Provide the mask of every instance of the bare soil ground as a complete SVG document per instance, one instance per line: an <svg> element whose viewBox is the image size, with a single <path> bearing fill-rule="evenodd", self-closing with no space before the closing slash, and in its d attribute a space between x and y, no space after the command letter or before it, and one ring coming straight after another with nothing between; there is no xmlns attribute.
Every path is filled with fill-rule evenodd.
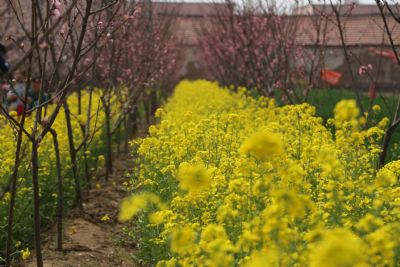
<svg viewBox="0 0 400 267"><path fill-rule="evenodd" d="M131 259L135 252L135 244L127 239L123 233L123 224L119 223L117 219L119 208L119 204L123 197L127 194L122 183L128 179L124 173L133 169L133 160L124 154L114 161L114 166L115 170L110 178L108 183L104 182L104 177L100 177L98 182L102 188L95 188L89 191L84 204L84 212L78 211L74 211L70 212L64 222L64 239L62 252L56 251L56 228L55 226L43 234L43 255L45 267L75 267L79 266L90 267L134 266ZM32 267L36 266L35 256L33 251L31 256L31 260L21 266ZM106 215L111 218L106 221L101 219Z"/></svg>

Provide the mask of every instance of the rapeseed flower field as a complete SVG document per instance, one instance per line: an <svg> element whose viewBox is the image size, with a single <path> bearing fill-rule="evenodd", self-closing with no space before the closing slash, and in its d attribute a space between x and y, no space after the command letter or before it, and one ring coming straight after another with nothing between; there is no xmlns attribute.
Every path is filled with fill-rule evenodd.
<svg viewBox="0 0 400 267"><path fill-rule="evenodd" d="M315 115L315 108L308 104L277 106L272 98L251 98L244 87L235 91L207 81L183 81L177 87L175 93L164 106L155 112L160 121L149 129L149 136L132 142L133 150L138 156L130 185L133 195L123 200L119 217L121 221L133 220L128 232L138 243L140 261L146 265L167 266L391 266L400 264L400 207L399 188L400 161L393 161L380 168L378 164L381 140L389 119L375 120L380 107L374 107L369 114L362 114L353 99L343 100L336 105L333 118L326 123Z"/></svg>
<svg viewBox="0 0 400 267"><path fill-rule="evenodd" d="M100 105L100 96L98 92L92 94L92 104L90 104L90 94L82 91L81 100L82 115L78 111L78 94L73 94L67 99L71 110L71 120L74 139L78 144L84 137L83 127L90 124L90 129L88 146L78 153L79 175L84 188L88 187L88 182L84 178L84 155L87 160L87 166L92 173L104 163L104 126L105 116ZM14 231L13 250L15 255L19 255L24 260L28 258L30 254L29 249L33 234L33 227L32 223L33 211L32 179L30 170L31 166L30 158L31 148L30 140L24 136L22 147L22 156L17 184ZM53 224L57 209L57 184L56 155L52 135L48 133L39 145L39 158L40 166L39 170L40 182L41 222L45 225ZM17 129L13 128L4 116L0 116L0 125L1 129L0 140L0 197L0 229L0 252L4 249L7 237L7 215L10 198L10 193L7 189L14 164L16 144ZM63 205L67 208L73 205L75 197L75 188L69 151L69 144L67 132L65 113L61 111L52 127L57 133L62 172L63 186ZM27 129L33 128L35 116L31 115L26 118L25 124ZM43 113L44 121L54 106L48 105ZM90 116L90 123L88 119L88 111L89 105L91 109ZM19 121L17 114L11 114ZM0 266L3 260L0 254Z"/></svg>

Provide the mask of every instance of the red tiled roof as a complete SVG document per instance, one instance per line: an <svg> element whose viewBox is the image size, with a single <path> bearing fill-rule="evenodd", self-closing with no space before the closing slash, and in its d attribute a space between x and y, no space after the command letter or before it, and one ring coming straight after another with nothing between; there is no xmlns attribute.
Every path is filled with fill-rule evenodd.
<svg viewBox="0 0 400 267"><path fill-rule="evenodd" d="M222 14L228 10L229 6L224 3L193 3L187 2L183 3L169 2L152 2L153 10L157 15L175 16L175 20L173 23L172 30L175 36L182 45L199 45L199 38L203 27L211 22L211 18Z"/></svg>
<svg viewBox="0 0 400 267"><path fill-rule="evenodd" d="M152 5L155 13L162 15L167 15L191 17L195 17L197 16L202 17L213 16L221 14L228 6L224 3L216 3L186 2L182 3L176 2L153 2Z"/></svg>
<svg viewBox="0 0 400 267"><path fill-rule="evenodd" d="M341 22L343 29L344 37L346 45L390 45L390 43L385 30L383 21L380 15L372 15L368 16L353 16L343 17ZM297 42L306 45L315 45L317 38L317 28L312 20L319 19L321 17L307 16L300 16L298 19L298 29L296 38ZM333 15L325 18L326 26L326 38L324 43L327 45L336 46L341 45L340 33L337 26L336 19ZM394 19L387 15L387 21L394 41L396 45L400 45L400 25Z"/></svg>
<svg viewBox="0 0 400 267"><path fill-rule="evenodd" d="M157 2L152 5L157 14L177 16L172 29L179 42L184 45L198 45L201 29L211 22L213 16L220 14L229 7L225 4L211 3L185 3L163 2ZM369 45L373 46L390 44L387 36L381 16L379 15L379 11L375 5L344 5L340 8L342 16L342 23L345 41L347 45ZM315 20L320 20L322 16L298 15L285 17L299 24L296 37L296 43L307 45L315 45L317 37L317 30L315 26ZM313 14L321 14L322 11L326 16L323 18L327 24L326 33L326 38L324 44L332 46L341 46L340 36L335 18L332 14L332 8L328 5L313 5ZM400 25L388 14L387 19L395 44L400 44ZM294 13L301 14L300 10L295 10ZM393 6L393 10L397 12L397 8ZM309 6L303 8L311 8ZM349 13L352 6L351 13Z"/></svg>
<svg viewBox="0 0 400 267"><path fill-rule="evenodd" d="M381 14L376 4L343 4L340 6L336 6L336 7L341 15L368 15ZM318 4L308 5L300 7L294 9L292 13L295 15L319 15L324 14L328 15L333 13L332 6L329 3L325 4ZM397 5L389 5L394 12L398 12L399 10Z"/></svg>

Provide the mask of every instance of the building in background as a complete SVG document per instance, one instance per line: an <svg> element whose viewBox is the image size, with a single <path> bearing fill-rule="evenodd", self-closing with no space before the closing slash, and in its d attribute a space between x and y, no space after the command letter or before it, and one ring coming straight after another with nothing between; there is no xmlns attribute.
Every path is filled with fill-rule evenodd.
<svg viewBox="0 0 400 267"><path fill-rule="evenodd" d="M190 79L207 78L211 78L211 76L206 69L204 60L201 51L201 37L202 29L209 26L213 19L222 14L227 7L227 5L223 3L209 3L205 2L201 3L189 2L153 2L154 11L157 15L170 16L174 16L173 25L171 28L178 41L182 55L182 61L181 68L177 70L180 77Z"/></svg>
<svg viewBox="0 0 400 267"><path fill-rule="evenodd" d="M383 88L390 89L396 87L400 82L399 68L386 33L381 15L376 5L364 5L353 3L345 3L339 9L340 18L343 31L343 38L349 53L356 86L364 89L368 87L370 82L364 77L358 75L358 69L362 66L370 64L372 68L371 74L377 78L375 82ZM305 47L314 62L317 56L321 58L318 68L326 73L340 73L338 82L330 85L352 87L352 80L345 56L340 35L337 24L335 15L330 5L307 5L294 9L291 15L283 17L294 21L297 25L296 36L296 43ZM211 78L212 74L208 73L201 52L201 46L200 42L202 27L208 27L219 16L229 7L223 3L158 2L153 3L155 12L169 16L174 16L174 24L172 28L175 36L179 41L183 57L182 67L178 70L181 77L190 79L203 78ZM395 44L400 46L400 25L388 14L388 23ZM310 71L311 59L307 65ZM397 11L397 7L393 6L394 10Z"/></svg>
<svg viewBox="0 0 400 267"><path fill-rule="evenodd" d="M383 20L377 5L369 5L345 4L338 8L343 36L343 40L349 56L349 61L353 71L354 77L357 87L365 88L369 86L370 82L366 77L358 74L360 66L372 66L371 74L382 89L395 89L400 83L399 67L384 25ZM351 87L352 83L347 60L344 52L343 45L335 13L330 5L309 5L297 8L293 12L293 17L297 18L298 26L296 39L298 44L304 45L311 55L316 51L319 52L314 54L318 57L323 57L321 68L339 73L342 75L339 86L344 86ZM400 24L394 20L390 14L386 14L387 23L390 30L393 41L396 46L400 46ZM398 11L397 6L391 6L394 12Z"/></svg>
<svg viewBox="0 0 400 267"><path fill-rule="evenodd" d="M339 9L344 41L349 52L353 75L357 86L364 88L369 87L369 80L364 76L358 75L358 69L362 66L371 65L373 75L381 88L391 89L397 87L400 83L399 67L396 61L396 56L393 52L379 10L376 5L369 5L355 4L351 1L346 1ZM289 19L296 23L296 44L303 46L307 50L310 59L307 65L309 72L314 69L311 62L320 59L317 67L325 73L337 73L341 75L332 75L337 83L331 83L331 85L352 87L352 81L344 51L334 12L329 4L325 5L316 4L303 6L294 9L291 15L283 15L284 19ZM209 27L214 23L218 23L217 18L230 8L226 3L198 2L152 2L151 5L154 12L158 15L172 17L171 21L172 25L171 29L179 44L179 48L182 53L182 65L177 71L178 77L191 79L204 78L212 79L212 74L207 69L201 50L201 39L202 29ZM23 44L28 45L28 41L17 32L18 24L10 13L10 5L7 1L6 5L0 5L0 17L5 18L5 23L0 24L0 42L4 42L9 50L8 57L12 64L23 52ZM400 24L387 14L387 21L395 46L400 48ZM398 13L398 6L394 5L392 10Z"/></svg>

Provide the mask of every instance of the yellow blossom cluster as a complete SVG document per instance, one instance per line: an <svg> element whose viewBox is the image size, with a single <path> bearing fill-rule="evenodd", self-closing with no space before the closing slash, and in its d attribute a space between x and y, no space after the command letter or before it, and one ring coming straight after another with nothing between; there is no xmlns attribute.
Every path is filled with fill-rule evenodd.
<svg viewBox="0 0 400 267"><path fill-rule="evenodd" d="M343 100L335 107L334 116L326 125L315 114L315 108L308 104L276 106L273 99L250 97L244 88L240 88L235 92L206 81L183 81L178 85L172 98L156 114L160 122L150 128L148 137L132 142L138 156L137 174L132 180L135 190L141 192L124 201L121 210L124 220L137 216L131 231L140 242L140 256L147 264L161 266L384 266L397 266L400 262L400 241L397 237L400 232L400 212L399 191L400 161L391 162L382 168L378 167L379 146L386 126L385 120L367 129L364 123L366 118L360 113L354 100ZM135 196L141 201L135 202Z"/></svg>

